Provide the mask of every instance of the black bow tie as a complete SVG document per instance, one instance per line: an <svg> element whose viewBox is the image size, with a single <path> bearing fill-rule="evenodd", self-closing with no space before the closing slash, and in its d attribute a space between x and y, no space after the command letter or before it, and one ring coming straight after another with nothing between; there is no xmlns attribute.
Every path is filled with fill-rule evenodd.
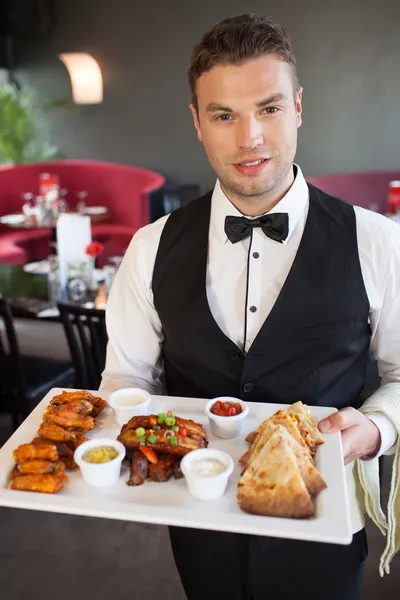
<svg viewBox="0 0 400 600"><path fill-rule="evenodd" d="M289 219L287 213L273 213L252 219L244 217L227 216L225 219L225 232L228 238L233 244L244 239L249 236L253 228L257 227L261 227L265 235L274 240L281 243L287 238L289 227Z"/></svg>

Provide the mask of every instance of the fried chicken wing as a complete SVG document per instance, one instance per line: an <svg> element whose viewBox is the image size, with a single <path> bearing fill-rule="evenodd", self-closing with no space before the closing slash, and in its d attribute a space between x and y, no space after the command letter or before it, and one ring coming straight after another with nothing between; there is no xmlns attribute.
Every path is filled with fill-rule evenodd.
<svg viewBox="0 0 400 600"><path fill-rule="evenodd" d="M92 396L90 399L91 404L92 403L93 407L93 411L92 416L96 417L101 413L108 404L103 398L99 397Z"/></svg>
<svg viewBox="0 0 400 600"><path fill-rule="evenodd" d="M79 445L88 439L83 435L95 426L94 418L107 406L107 402L85 390L79 390L73 392L65 391L59 394L52 399L44 414L37 435L30 444L24 444L15 450L13 454L16 464L9 476L9 489L43 492L48 493L56 493L69 482L64 470L77 468L74 458L74 451Z"/></svg>
<svg viewBox="0 0 400 600"><path fill-rule="evenodd" d="M64 463L60 461L55 462L51 462L46 460L40 459L36 459L32 460L28 460L22 463L17 464L17 469L20 475L25 475L27 474L38 475L50 473L55 473L59 471L64 471L65 467Z"/></svg>
<svg viewBox="0 0 400 600"><path fill-rule="evenodd" d="M78 438L74 441L66 442L53 442L57 449L59 457L72 457L76 448L82 443L89 439L83 436ZM38 445L46 443L46 441L39 437L37 437L32 440L32 444Z"/></svg>
<svg viewBox="0 0 400 600"><path fill-rule="evenodd" d="M40 475L19 475L9 481L9 488L13 490L47 493L53 494L57 492L68 483L68 478L63 471L57 472L59 473Z"/></svg>
<svg viewBox="0 0 400 600"><path fill-rule="evenodd" d="M13 453L13 458L16 463L21 463L28 460L39 459L47 460L52 462L56 462L59 457L57 449L55 445L42 440L42 444L32 444L34 443L20 445Z"/></svg>
<svg viewBox="0 0 400 600"><path fill-rule="evenodd" d="M51 405L58 405L67 404L71 402L85 400L91 401L91 399L95 397L89 392L85 390L80 390L76 391L70 392L65 391L53 397L53 398L50 402Z"/></svg>
<svg viewBox="0 0 400 600"><path fill-rule="evenodd" d="M50 414L50 415L55 414L62 410L67 408L69 410L81 415L86 416L91 415L94 407L92 403L87 400L81 399L76 399L66 404L56 405L49 405L45 414L45 415Z"/></svg>
<svg viewBox="0 0 400 600"><path fill-rule="evenodd" d="M49 440L58 442L62 442L75 441L77 437L76 433L63 428L58 425L50 423L43 423L38 431L39 435L46 440Z"/></svg>
<svg viewBox="0 0 400 600"><path fill-rule="evenodd" d="M77 468L78 466L75 462L73 457L75 449L81 444L85 442L88 438L81 436L75 439L70 441L60 442L54 442L54 446L56 447L58 452L59 458L63 465L67 470L72 470ZM46 443L42 438L38 437L31 441L34 445ZM49 433L49 435L53 435L54 431L53 430L50 434L47 428L42 427L42 431ZM57 429L57 435L60 433ZM67 432L67 434L72 432Z"/></svg>
<svg viewBox="0 0 400 600"><path fill-rule="evenodd" d="M88 430L93 429L94 425L94 421L93 417L87 416L77 413L68 405L67 407L61 407L51 414L51 420L57 425L64 427L71 427Z"/></svg>
<svg viewBox="0 0 400 600"><path fill-rule="evenodd" d="M74 392L63 392L53 398L50 402L51 405L61 405L73 403L82 401L82 400L90 402L93 406L93 410L92 415L96 416L107 406L107 402L103 398L92 395L91 393L85 390L82 390Z"/></svg>
<svg viewBox="0 0 400 600"><path fill-rule="evenodd" d="M78 403L84 401L90 402L93 408L90 414L94 417L97 417L103 410L107 406L107 402L103 398L92 395L91 393L85 390L82 390L74 392L63 392L53 398L49 403L53 406L68 405Z"/></svg>

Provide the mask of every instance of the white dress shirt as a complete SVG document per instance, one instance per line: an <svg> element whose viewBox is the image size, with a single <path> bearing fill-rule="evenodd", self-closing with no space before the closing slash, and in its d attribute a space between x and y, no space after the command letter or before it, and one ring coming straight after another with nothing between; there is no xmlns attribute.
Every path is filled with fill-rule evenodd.
<svg viewBox="0 0 400 600"><path fill-rule="evenodd" d="M207 294L210 310L221 330L237 345L247 351L273 307L291 268L302 237L309 207L309 191L301 170L298 166L296 177L291 189L270 212L286 212L289 216L289 234L284 243L277 243L266 236L260 228L254 228L252 237L233 244L225 237L224 224L226 215L243 216L224 194L218 181L213 192L211 209L207 274ZM135 385L159 394L163 392L160 380L161 364L162 327L153 302L152 275L160 238L168 215L138 231L133 238L115 278L107 305L106 317L109 341L101 391L109 391L126 386ZM359 256L365 286L370 305L371 343L371 356L377 360L382 384L397 382L400 388L400 226L383 216L355 206ZM375 413L368 416L377 424L381 433L380 455L391 449L397 440L397 434L393 424L387 417Z"/></svg>

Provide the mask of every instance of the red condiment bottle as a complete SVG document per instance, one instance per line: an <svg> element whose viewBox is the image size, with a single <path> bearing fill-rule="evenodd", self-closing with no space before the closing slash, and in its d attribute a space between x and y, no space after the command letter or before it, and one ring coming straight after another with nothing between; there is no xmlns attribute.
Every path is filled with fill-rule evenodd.
<svg viewBox="0 0 400 600"><path fill-rule="evenodd" d="M396 214L400 209L400 181L390 181L388 188L388 213L392 214Z"/></svg>

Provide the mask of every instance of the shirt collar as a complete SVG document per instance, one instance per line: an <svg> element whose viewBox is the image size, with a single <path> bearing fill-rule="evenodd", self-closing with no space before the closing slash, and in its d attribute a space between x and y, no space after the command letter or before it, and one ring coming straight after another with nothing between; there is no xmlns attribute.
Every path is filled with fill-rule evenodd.
<svg viewBox="0 0 400 600"><path fill-rule="evenodd" d="M264 214L270 214L278 212L288 213L289 217L289 233L284 243L288 242L300 218L308 206L308 198L309 196L308 187L301 170L299 166L295 164L296 172L294 182L284 197L269 211ZM224 231L225 217L229 215L236 216L243 216L241 212L233 205L222 190L219 180L217 180L213 192L212 199L210 225L210 233L212 233L212 237L224 242L228 240Z"/></svg>

